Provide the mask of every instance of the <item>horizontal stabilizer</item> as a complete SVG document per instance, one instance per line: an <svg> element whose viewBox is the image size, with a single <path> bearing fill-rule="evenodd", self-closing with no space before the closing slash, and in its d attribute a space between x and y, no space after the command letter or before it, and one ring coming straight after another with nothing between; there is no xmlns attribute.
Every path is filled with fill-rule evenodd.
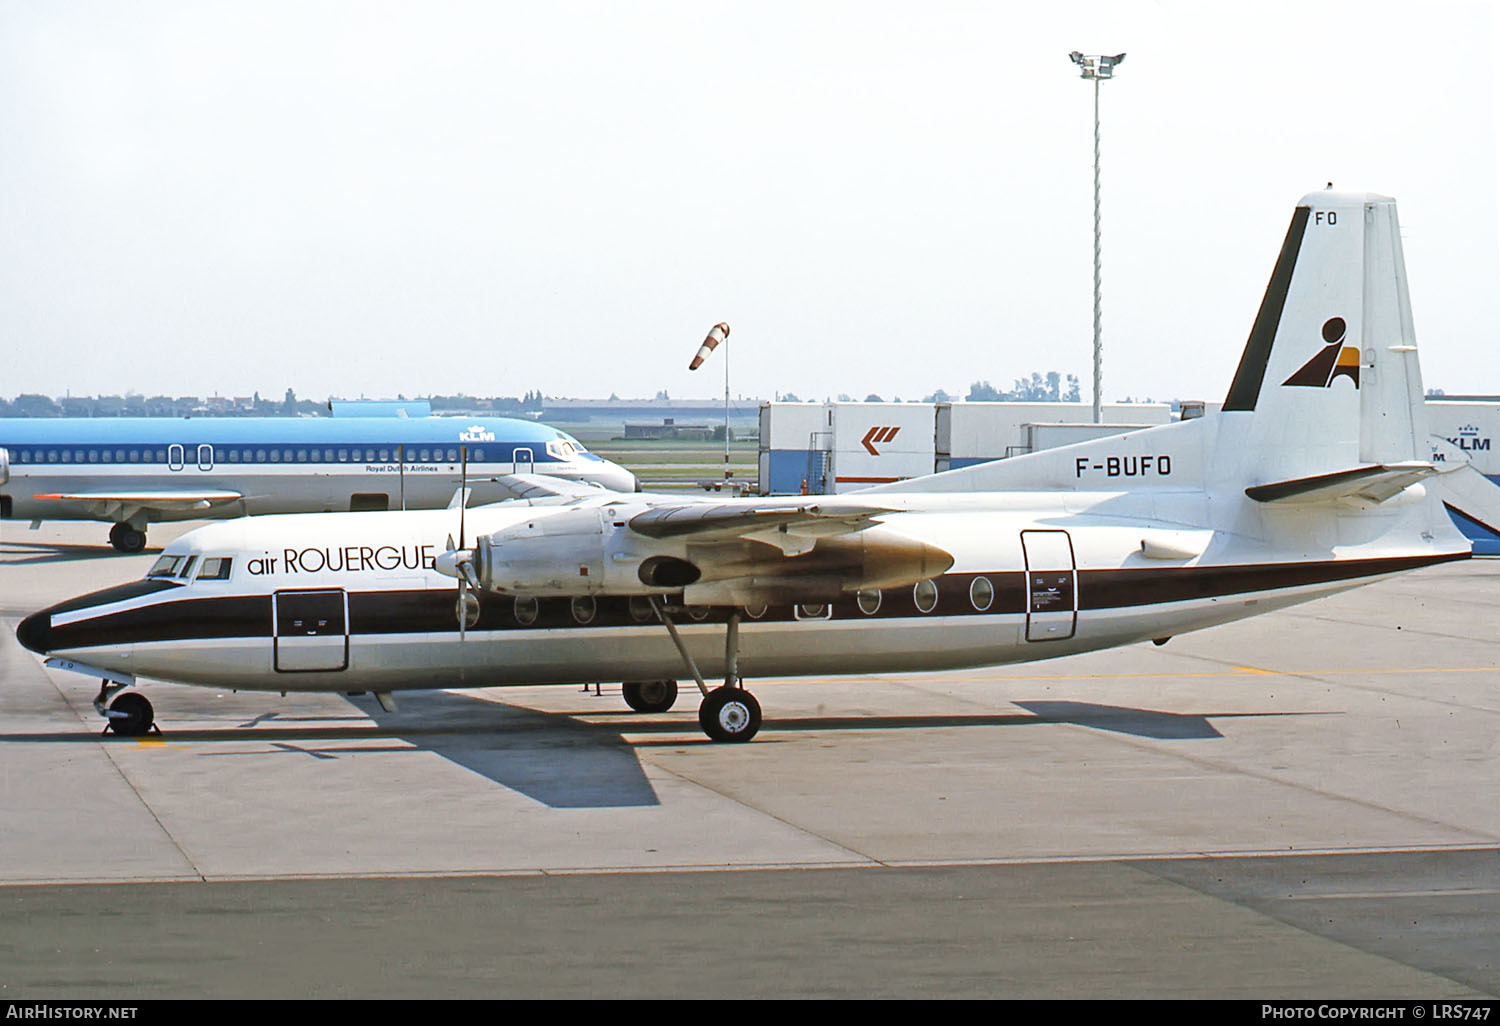
<svg viewBox="0 0 1500 1026"><path fill-rule="evenodd" d="M1412 461L1385 465L1374 464L1331 473L1287 480L1245 488L1245 495L1258 502L1313 503L1356 497L1375 502L1383 502L1415 483L1436 473L1436 468L1430 463Z"/></svg>

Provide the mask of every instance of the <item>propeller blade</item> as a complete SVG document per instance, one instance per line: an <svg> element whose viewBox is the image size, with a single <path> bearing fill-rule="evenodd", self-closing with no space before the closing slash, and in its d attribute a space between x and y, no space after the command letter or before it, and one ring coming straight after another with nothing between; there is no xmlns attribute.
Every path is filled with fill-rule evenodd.
<svg viewBox="0 0 1500 1026"><path fill-rule="evenodd" d="M459 548L465 548L465 509L467 505L468 498L466 478L467 474L467 446L460 446L461 459L460 504L460 529Z"/></svg>

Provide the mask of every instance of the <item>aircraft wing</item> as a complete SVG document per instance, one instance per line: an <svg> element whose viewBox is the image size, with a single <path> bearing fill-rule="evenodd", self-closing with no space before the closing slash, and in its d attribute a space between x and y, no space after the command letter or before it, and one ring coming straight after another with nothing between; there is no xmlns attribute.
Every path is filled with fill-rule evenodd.
<svg viewBox="0 0 1500 1026"><path fill-rule="evenodd" d="M1261 503L1304 503L1323 502L1351 497L1358 497L1381 503L1414 483L1439 472L1431 463L1413 461L1390 464L1373 464L1331 473L1247 487L1244 493L1250 498Z"/></svg>
<svg viewBox="0 0 1500 1026"><path fill-rule="evenodd" d="M167 511L205 510L242 499L243 495L239 492L223 490L99 490L42 494L34 495L35 499L74 502L105 510L117 508L157 509Z"/></svg>
<svg viewBox="0 0 1500 1026"><path fill-rule="evenodd" d="M677 505L658 505L631 518L628 525L635 533L654 539L676 538L699 543L739 540L761 541L775 546L790 556L812 549L818 538L856 533L873 526L875 517L896 511L891 508L866 504L771 502L753 505L688 503Z"/></svg>
<svg viewBox="0 0 1500 1026"><path fill-rule="evenodd" d="M946 571L954 564L952 554L930 543L889 529L879 518L896 510L882 505L833 499L817 502L770 500L746 503L697 503L657 504L627 521L632 533L679 550L699 577L684 589L684 600L690 604L804 603L826 601L857 590L912 584Z"/></svg>
<svg viewBox="0 0 1500 1026"><path fill-rule="evenodd" d="M611 525L592 504L549 513L481 537L476 561L484 587L505 593L537 595L639 594L641 586L682 588L683 601L690 605L737 605L824 602L858 590L911 584L943 573L953 565L953 555L929 542L890 528L879 518L896 510L886 506L831 498L816 503L780 499L722 502L655 497L626 520ZM606 552L601 527L621 534Z"/></svg>
<svg viewBox="0 0 1500 1026"><path fill-rule="evenodd" d="M599 496L607 490L594 483L567 479L541 474L511 474L489 479L507 489L511 498L527 500L562 499Z"/></svg>

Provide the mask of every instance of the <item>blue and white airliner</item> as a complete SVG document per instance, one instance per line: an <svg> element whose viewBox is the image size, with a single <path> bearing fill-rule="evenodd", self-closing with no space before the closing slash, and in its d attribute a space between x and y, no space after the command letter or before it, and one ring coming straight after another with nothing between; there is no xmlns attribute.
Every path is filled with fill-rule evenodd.
<svg viewBox="0 0 1500 1026"><path fill-rule="evenodd" d="M479 504L511 497L501 479L514 474L542 475L599 485L612 491L636 491L639 485L630 471L590 452L573 436L536 422L504 418L337 416L309 418L48 418L0 420L0 520L94 520L112 523L110 541L121 553L142 551L149 522L231 517L253 514L443 508L460 485L466 459L471 501Z"/></svg>

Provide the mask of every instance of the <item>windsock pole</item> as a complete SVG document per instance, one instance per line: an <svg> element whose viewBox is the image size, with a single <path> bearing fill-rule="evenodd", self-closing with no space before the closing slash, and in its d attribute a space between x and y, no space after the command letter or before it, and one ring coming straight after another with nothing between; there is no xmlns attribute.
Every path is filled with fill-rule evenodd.
<svg viewBox="0 0 1500 1026"><path fill-rule="evenodd" d="M720 322L711 329L689 365L689 370L697 370L720 343L726 343L730 330L728 323ZM729 443L730 391L729 380L729 358L726 344L725 367L724 420L724 461L723 472L725 483L731 478Z"/></svg>

